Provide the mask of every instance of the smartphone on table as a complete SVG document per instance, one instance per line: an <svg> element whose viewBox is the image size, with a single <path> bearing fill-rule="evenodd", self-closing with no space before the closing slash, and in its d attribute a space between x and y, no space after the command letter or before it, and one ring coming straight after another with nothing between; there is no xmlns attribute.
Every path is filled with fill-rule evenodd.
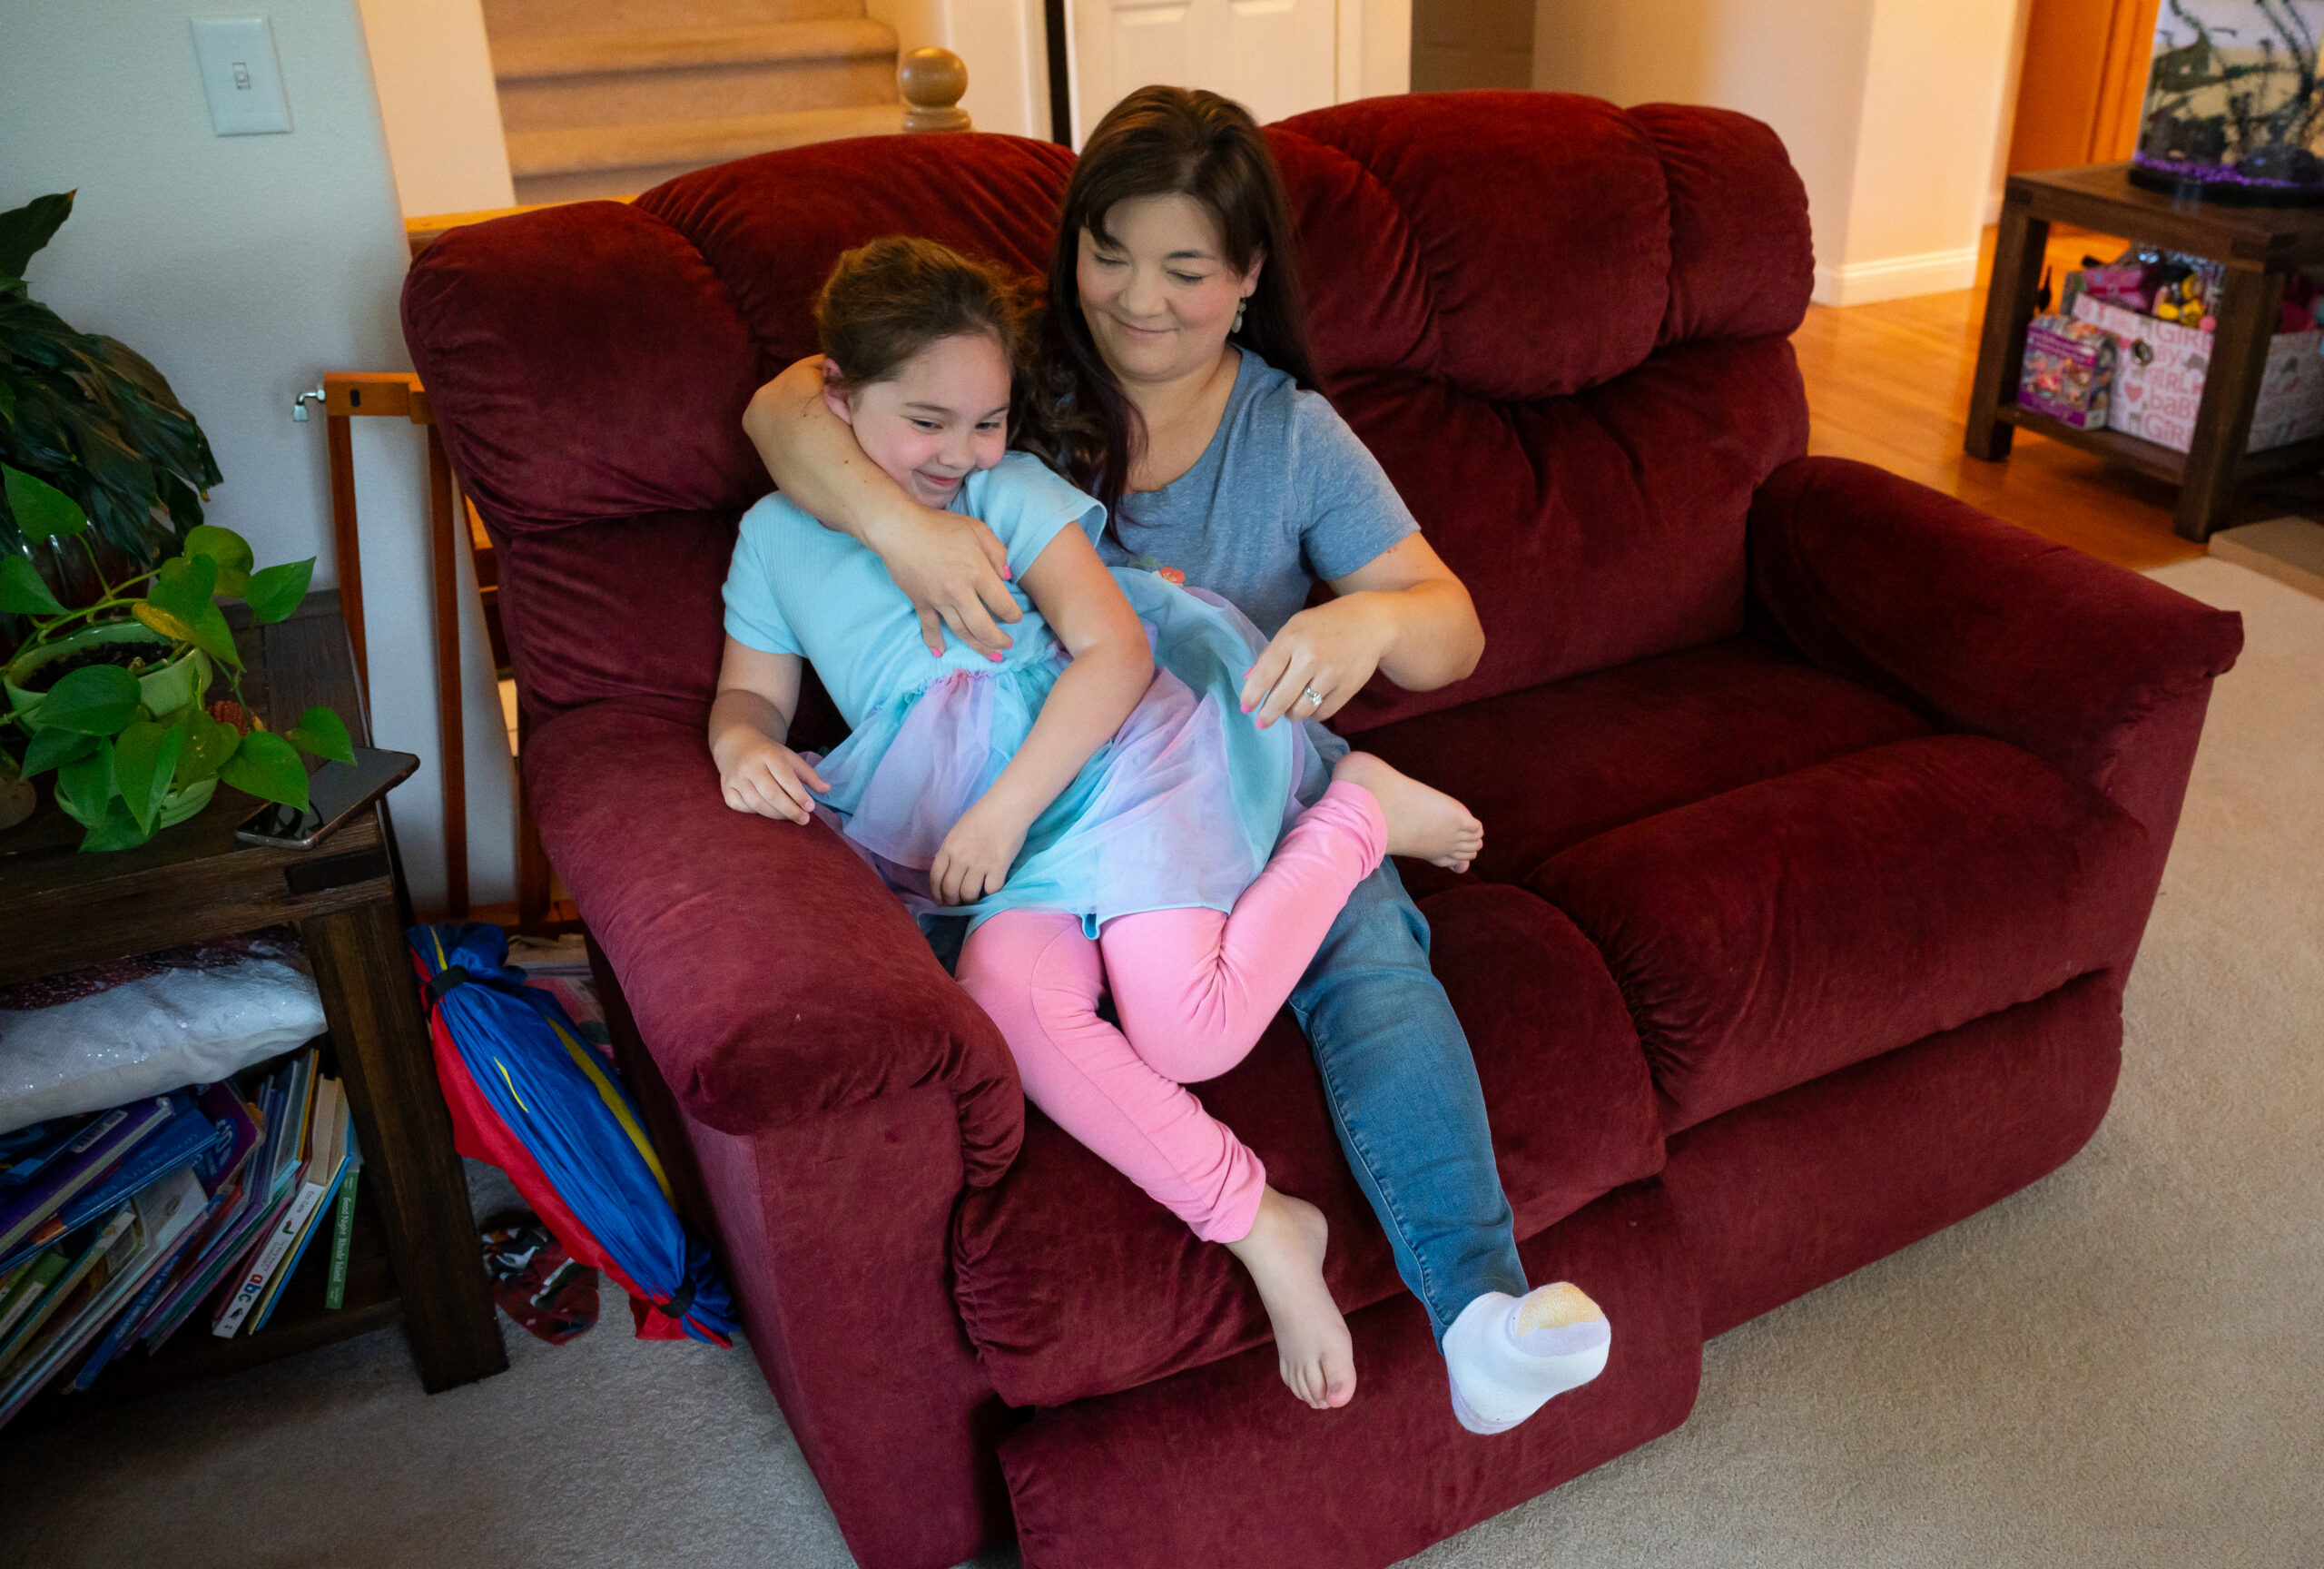
<svg viewBox="0 0 2324 1569"><path fill-rule="evenodd" d="M353 765L329 760L310 775L310 803L306 811L274 803L265 804L240 824L235 836L245 843L309 850L415 771L419 758L409 753L356 746Z"/></svg>

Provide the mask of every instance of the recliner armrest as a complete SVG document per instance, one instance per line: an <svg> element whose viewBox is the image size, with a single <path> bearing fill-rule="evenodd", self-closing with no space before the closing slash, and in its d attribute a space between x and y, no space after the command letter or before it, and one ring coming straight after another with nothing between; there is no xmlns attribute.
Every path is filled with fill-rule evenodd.
<svg viewBox="0 0 2324 1569"><path fill-rule="evenodd" d="M1807 457L1778 468L1753 498L1747 543L1753 626L1777 633L1808 661L1913 706L1943 726L2007 740L2119 800L2118 773L2148 717L2203 699L2211 681L2231 667L2242 646L2241 620L2142 577L2043 538L1925 487L1860 461Z"/></svg>
<svg viewBox="0 0 2324 1569"><path fill-rule="evenodd" d="M945 1084L954 1096L966 1180L979 1186L997 1180L1013 1159L1023 1130L1023 1099L1013 1061L996 1027L941 968L904 909L842 839L820 824L802 825L739 814L724 805L701 725L615 702L596 702L555 716L530 734L522 762L547 852L617 974L641 1034L672 1091L691 1116L721 1131L743 1136L924 1085Z"/></svg>

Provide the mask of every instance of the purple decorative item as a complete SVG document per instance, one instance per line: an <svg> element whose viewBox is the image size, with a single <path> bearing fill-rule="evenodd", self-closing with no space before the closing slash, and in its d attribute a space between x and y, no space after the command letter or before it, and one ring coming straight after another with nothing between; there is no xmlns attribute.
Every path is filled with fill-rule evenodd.
<svg viewBox="0 0 2324 1569"><path fill-rule="evenodd" d="M2114 377L2116 351L2113 335L2090 323L2063 315L2036 317L2029 326L2017 403L2078 429L2101 429L2108 424L2109 394Z"/></svg>

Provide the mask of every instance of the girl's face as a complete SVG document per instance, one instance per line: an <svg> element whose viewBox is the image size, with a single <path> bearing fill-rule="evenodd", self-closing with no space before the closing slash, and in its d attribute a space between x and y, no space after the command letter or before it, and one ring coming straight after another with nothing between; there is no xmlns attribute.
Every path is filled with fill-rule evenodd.
<svg viewBox="0 0 2324 1569"><path fill-rule="evenodd" d="M1109 368L1125 382L1171 380L1208 370L1222 355L1238 305L1256 290L1265 257L1255 257L1246 271L1230 265L1217 222L1206 205L1185 194L1167 194L1121 201L1105 215L1113 243L1105 243L1085 227L1079 237L1077 281L1080 301L1094 340Z"/></svg>
<svg viewBox="0 0 2324 1569"><path fill-rule="evenodd" d="M948 508L968 474L995 466L1005 453L1011 384L1010 366L999 342L988 332L938 338L905 361L890 377L847 391L826 386L826 402L852 429L862 450L887 475L925 505Z"/></svg>

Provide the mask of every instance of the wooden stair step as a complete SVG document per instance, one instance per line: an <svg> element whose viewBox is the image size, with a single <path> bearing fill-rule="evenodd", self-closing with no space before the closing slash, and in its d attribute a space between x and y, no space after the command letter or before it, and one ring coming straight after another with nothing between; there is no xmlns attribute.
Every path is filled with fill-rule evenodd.
<svg viewBox="0 0 2324 1569"><path fill-rule="evenodd" d="M891 103L727 117L511 133L507 137L512 173L518 179L682 164L700 167L756 153L829 140L901 132L904 105Z"/></svg>
<svg viewBox="0 0 2324 1569"><path fill-rule="evenodd" d="M497 80L504 85L547 79L720 67L807 64L856 59L893 59L897 51L897 35L888 25L862 17L748 25L491 38L490 48Z"/></svg>

